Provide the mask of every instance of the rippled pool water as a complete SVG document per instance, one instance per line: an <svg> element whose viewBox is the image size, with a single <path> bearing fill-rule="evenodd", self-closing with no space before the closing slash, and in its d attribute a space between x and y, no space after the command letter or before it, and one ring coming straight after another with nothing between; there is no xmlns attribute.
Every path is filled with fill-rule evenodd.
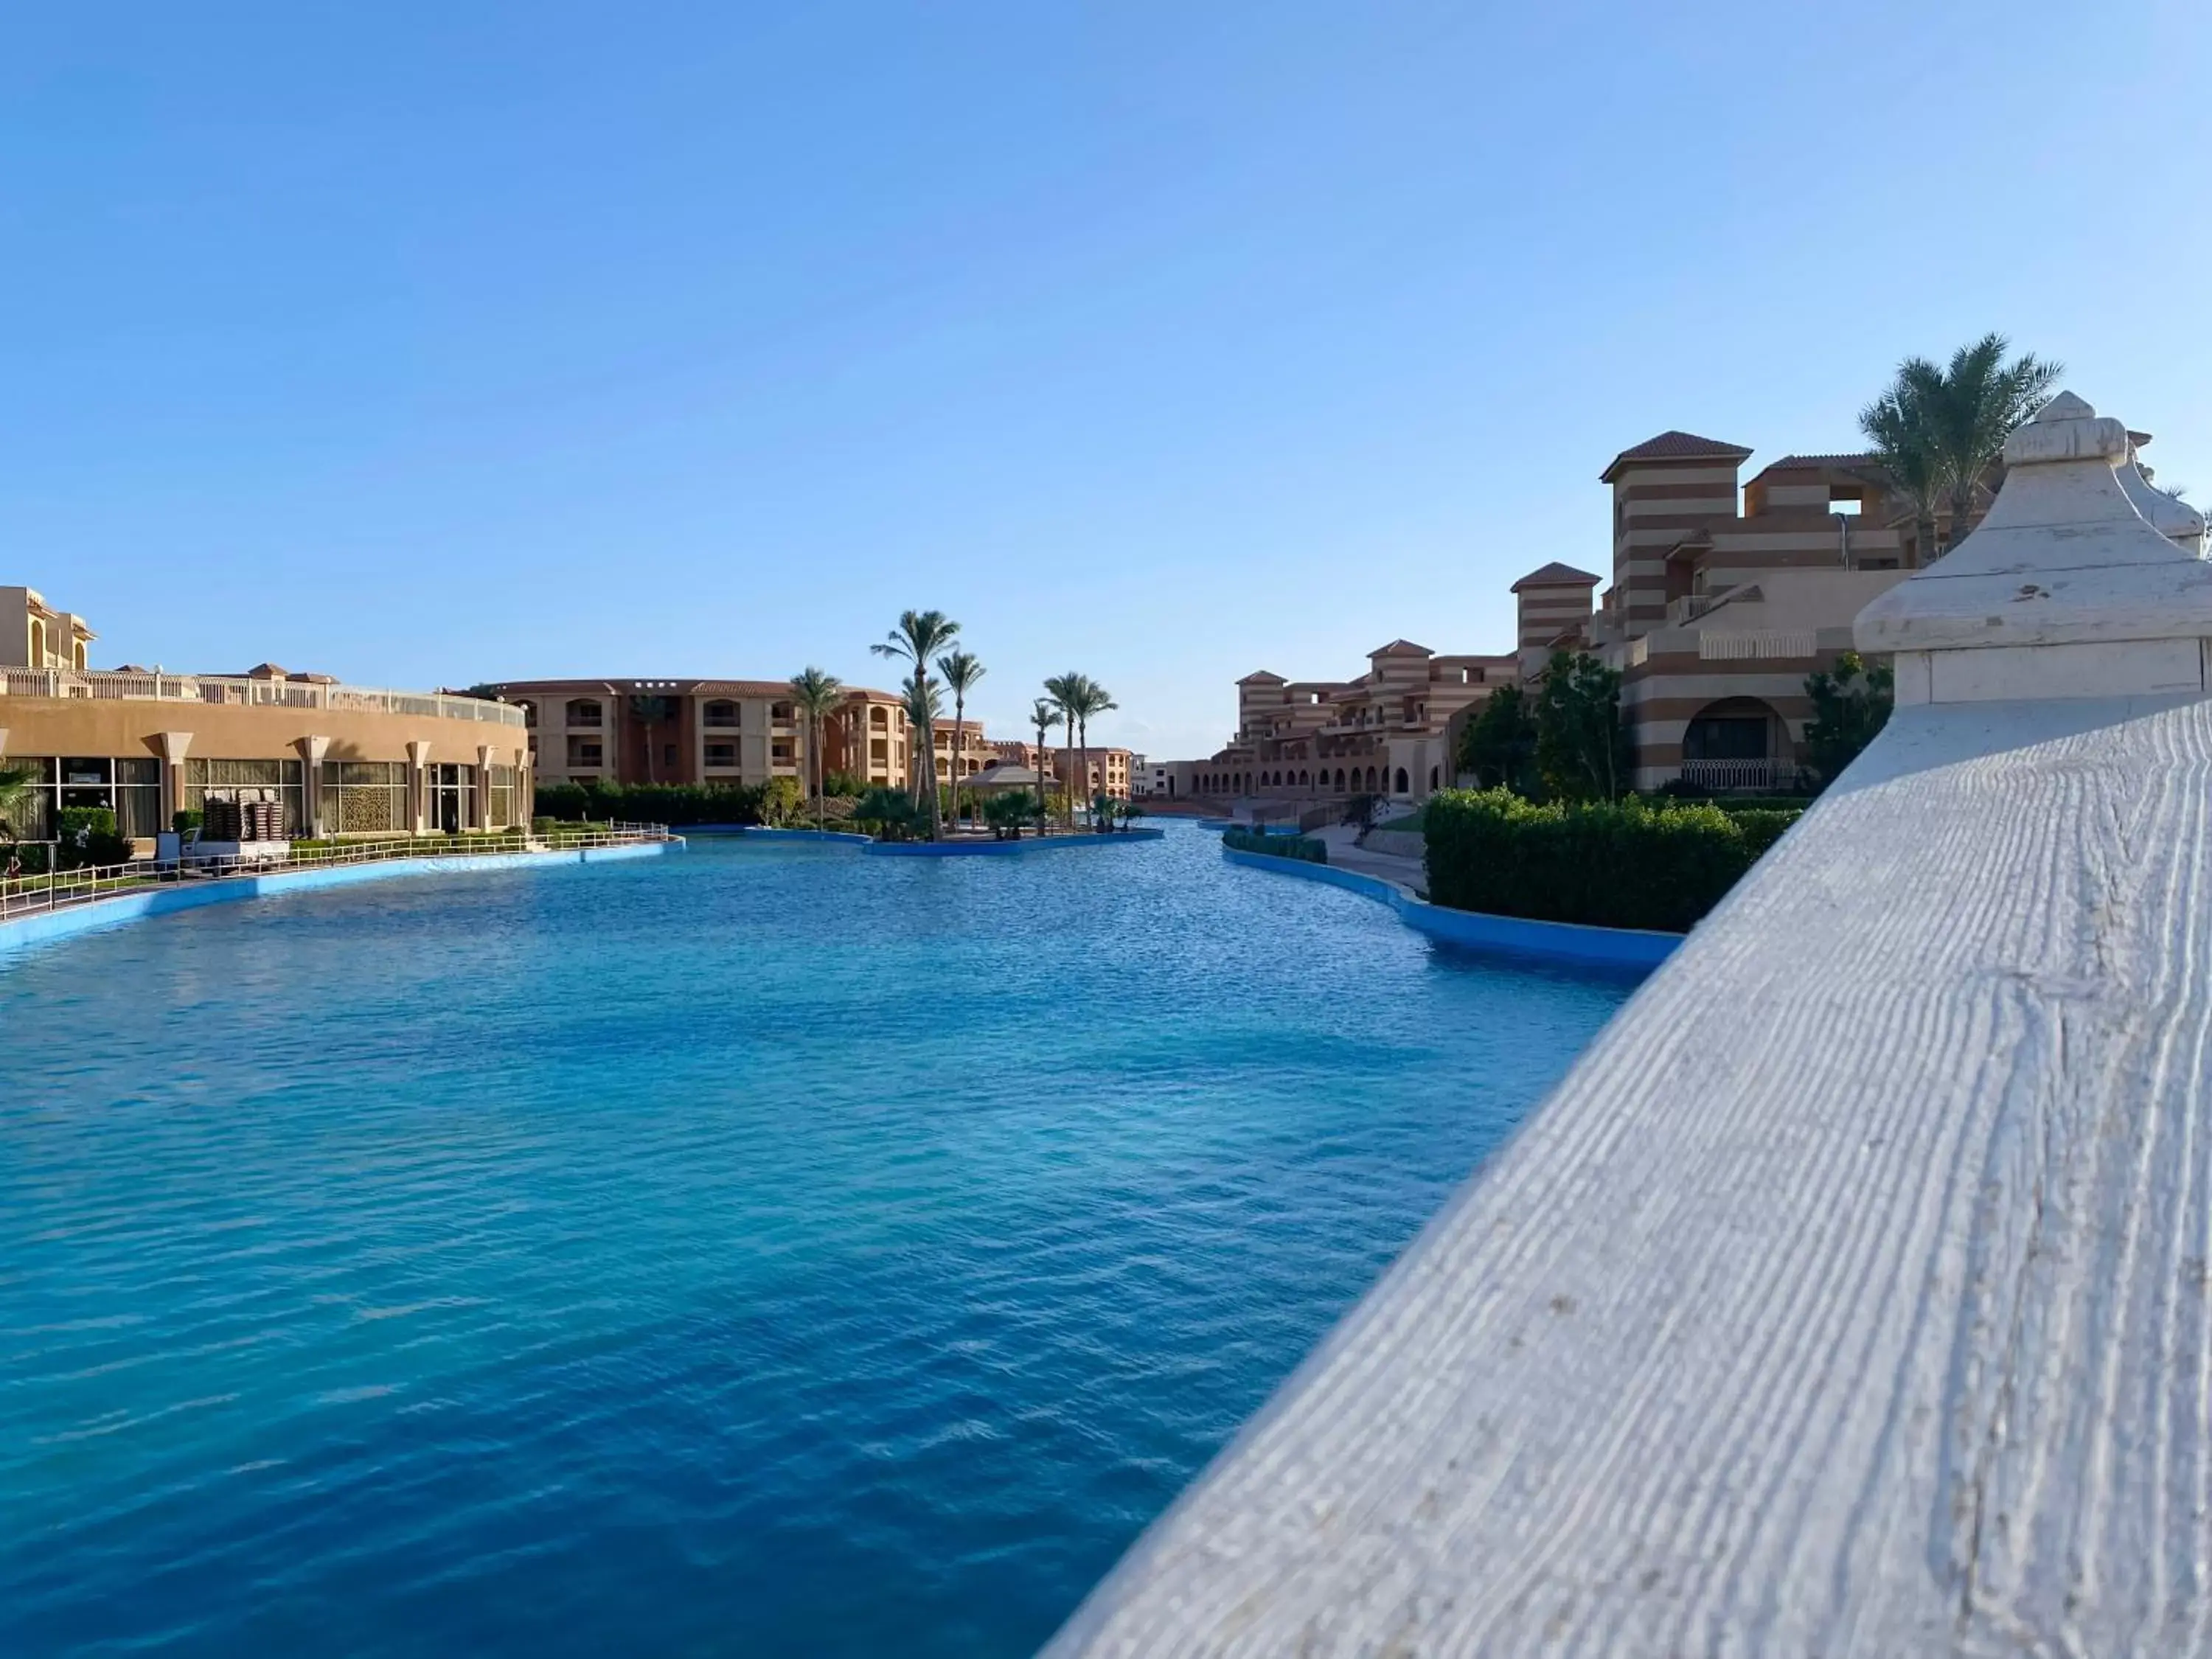
<svg viewBox="0 0 2212 1659"><path fill-rule="evenodd" d="M1212 836L1178 826L1162 842L1002 860L866 860L848 848L700 842L683 855L542 872L429 878L194 911L62 944L0 968L0 1654L1023 1655L1040 1642L1547 1086L1626 994L1621 985L1499 967L1441 951L1360 896L1224 863Z"/></svg>

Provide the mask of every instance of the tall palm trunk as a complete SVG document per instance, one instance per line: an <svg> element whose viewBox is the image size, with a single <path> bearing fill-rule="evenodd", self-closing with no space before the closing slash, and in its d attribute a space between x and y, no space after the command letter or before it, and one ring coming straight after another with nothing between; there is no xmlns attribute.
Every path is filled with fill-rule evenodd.
<svg viewBox="0 0 2212 1659"><path fill-rule="evenodd" d="M964 749L964 688L956 688L956 718L951 778L951 829L957 835L960 827L960 790Z"/></svg>
<svg viewBox="0 0 2212 1659"><path fill-rule="evenodd" d="M935 757L933 719L927 713L929 685L927 675L917 669L917 682L924 712L921 722L921 734L924 757L922 785L917 795L917 803L926 812L927 838L933 841L938 838L939 821L939 798Z"/></svg>
<svg viewBox="0 0 2212 1659"><path fill-rule="evenodd" d="M1035 773L1037 778L1036 805L1036 826L1040 837L1044 835L1048 826L1048 791L1045 775L1050 760L1048 742L1050 722L1048 717L1048 706L1041 700L1033 705L1033 719L1038 739L1035 753Z"/></svg>
<svg viewBox="0 0 2212 1659"><path fill-rule="evenodd" d="M1085 805L1091 820L1091 827L1096 830L1096 814L1088 763L1087 732L1087 714L1080 714L1078 720L1079 742L1079 770L1082 783Z"/></svg>

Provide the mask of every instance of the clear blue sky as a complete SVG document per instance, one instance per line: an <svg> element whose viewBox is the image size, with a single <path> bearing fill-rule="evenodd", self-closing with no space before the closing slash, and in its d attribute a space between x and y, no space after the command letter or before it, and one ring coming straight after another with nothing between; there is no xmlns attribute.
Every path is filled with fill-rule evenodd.
<svg viewBox="0 0 2212 1659"><path fill-rule="evenodd" d="M2072 388L2156 435L2160 476L2212 496L2212 356L2205 325L2212 8L2201 3L1494 5L1382 0L850 4L92 3L15 9L0 66L0 581L28 581L102 631L97 659L234 670L264 658L396 685L582 672L781 676L808 662L881 684L866 647L908 605L949 611L989 666L983 712L1011 726L1042 674L1073 665L1108 682L1125 709L1097 731L1162 757L1210 750L1233 723L1229 682L1250 668L1340 677L1396 635L1446 651L1507 648L1511 579L1553 557L1605 568L1608 501L1595 476L1616 449L1674 425L1778 453L1853 446L1853 415L1905 353L1940 354L1990 327L2068 362Z"/></svg>

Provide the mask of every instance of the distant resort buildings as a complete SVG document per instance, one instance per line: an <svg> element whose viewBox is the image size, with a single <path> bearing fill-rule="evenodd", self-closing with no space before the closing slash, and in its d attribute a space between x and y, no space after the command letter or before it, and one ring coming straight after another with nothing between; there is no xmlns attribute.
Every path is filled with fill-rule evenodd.
<svg viewBox="0 0 2212 1659"><path fill-rule="evenodd" d="M1929 558L1912 507L1871 454L1786 454L1742 480L1750 448L1671 430L1619 453L1600 476L1613 493L1610 579L1562 562L1547 563L1513 583L1517 622L1514 651L1501 654L1442 654L1401 638L1370 652L1366 672L1346 681L1292 681L1263 669L1237 682L1237 728L1227 744L1206 759L1152 763L1141 793L1164 799L1312 800L1369 793L1413 803L1454 782L1463 726L1500 685L1533 685L1555 651L1590 653L1622 676L1622 713L1632 748L1632 787L1650 791L1678 781L1711 791L1791 789L1805 762L1805 726L1814 713L1804 683L1850 648L1852 621L1863 607ZM2120 478L2148 520L2192 550L2202 544L2203 520L2150 487L2132 452ZM1993 498L1995 478L1976 494L1970 528ZM1940 513L1933 527L1944 544L1951 526Z"/></svg>
<svg viewBox="0 0 2212 1659"><path fill-rule="evenodd" d="M518 708L542 782L757 786L784 776L805 784L811 777L806 725L788 680L612 678L507 681L483 688ZM822 731L823 776L842 775L867 787L909 788L919 745L899 695L866 688L848 688ZM1036 769L1038 752L1033 742L990 738L975 719L957 723L948 716L933 720L936 772L940 784L949 787L957 763L963 781L1008 766ZM1092 793L1128 795L1134 757L1127 749L1093 746L1089 752ZM1046 774L1062 785L1081 762L1053 744L1048 750Z"/></svg>

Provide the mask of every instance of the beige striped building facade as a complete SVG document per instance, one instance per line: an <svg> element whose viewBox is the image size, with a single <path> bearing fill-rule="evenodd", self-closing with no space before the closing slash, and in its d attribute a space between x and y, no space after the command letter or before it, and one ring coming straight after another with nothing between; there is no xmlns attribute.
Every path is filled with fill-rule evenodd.
<svg viewBox="0 0 2212 1659"><path fill-rule="evenodd" d="M1622 674L1624 718L1632 736L1632 787L1648 791L1678 781L1717 791L1793 792L1803 783L1806 728L1814 712L1805 682L1850 648L1852 621L1863 607L1920 564L1909 505L1894 493L1875 458L1862 454L1786 455L1741 481L1749 449L1673 430L1620 453L1601 477L1613 489L1613 580L1575 647L1591 650Z"/></svg>
<svg viewBox="0 0 2212 1659"><path fill-rule="evenodd" d="M1400 640L1370 654L1369 672L1348 682L1291 682L1262 670L1237 682L1237 734L1209 760L1154 764L1152 793L1216 800L1379 793L1413 803L1453 777L1461 729L1498 685L1534 683L1556 651L1589 652L1620 673L1635 789L1649 792L1679 781L1715 792L1791 792L1807 783L1806 728L1815 714L1805 683L1849 650L1857 612L1924 561L1912 507L1869 453L1786 454L1744 479L1750 448L1673 429L1620 453L1600 476L1612 491L1610 580L1562 562L1547 563L1516 581L1516 648L1509 657L1443 656ZM2193 551L2202 551L2203 518L2153 486L2137 453L2149 434L2136 432L2119 480L2146 519ZM1995 475L1978 488L1964 535L1994 497ZM1937 515L1936 548L1954 540L1947 514Z"/></svg>
<svg viewBox="0 0 2212 1659"><path fill-rule="evenodd" d="M1152 793L1210 799L1380 793L1412 803L1453 781L1461 731L1497 686L1534 683L1556 650L1591 653L1622 674L1624 718L1631 731L1634 787L1653 790L1680 779L1714 790L1786 790L1797 787L1811 708L1804 681L1847 649L1857 610L1918 564L1910 513L1869 455L1787 455L1743 481L1750 449L1673 430L1620 453L1601 476L1613 491L1611 579L1561 562L1547 563L1516 581L1516 649L1505 656L1439 655L1401 640L1370 653L1369 672L1347 682L1291 682L1262 670L1237 682L1239 728L1229 745L1206 761L1155 764Z"/></svg>

